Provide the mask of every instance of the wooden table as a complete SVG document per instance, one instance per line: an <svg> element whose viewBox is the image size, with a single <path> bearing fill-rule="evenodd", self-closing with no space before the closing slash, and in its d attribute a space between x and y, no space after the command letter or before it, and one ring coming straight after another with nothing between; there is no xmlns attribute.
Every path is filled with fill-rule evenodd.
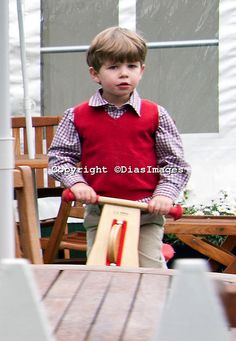
<svg viewBox="0 0 236 341"><path fill-rule="evenodd" d="M224 272L236 274L236 256L233 249L236 247L236 216L184 216L180 219L175 221L172 219L167 219L165 227L165 234L175 234L177 238L195 250L208 257L211 261L211 266L214 271L218 270L219 265L224 266ZM217 246L207 241L206 237L210 235L218 236L226 236L225 240L221 246Z"/></svg>
<svg viewBox="0 0 236 341"><path fill-rule="evenodd" d="M33 271L48 317L51 326L57 340L62 341L81 340L114 341L118 340L127 341L145 341L150 340L160 320L161 313L168 293L171 277L176 274L175 270L166 270L135 268L101 267L93 267L73 265L49 265L37 266L33 265ZM209 276L229 285L236 285L236 275L209 273ZM236 340L235 328L231 328L232 340Z"/></svg>

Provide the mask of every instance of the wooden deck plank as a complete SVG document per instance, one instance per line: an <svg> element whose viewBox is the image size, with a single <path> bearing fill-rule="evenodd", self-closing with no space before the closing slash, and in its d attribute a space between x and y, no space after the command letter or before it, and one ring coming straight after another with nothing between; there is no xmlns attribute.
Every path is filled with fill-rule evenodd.
<svg viewBox="0 0 236 341"><path fill-rule="evenodd" d="M163 275L171 276L176 275L177 270L171 269L161 269L149 268L127 267L118 267L96 266L79 265L71 264L64 265L60 264L46 264L42 265L31 265L34 271L43 270L43 274L45 270L73 270L84 272L102 272L106 271L113 272L120 272L144 274L152 274L164 276ZM236 274L220 273L212 272L208 272L209 276L220 280L221 281L236 283Z"/></svg>
<svg viewBox="0 0 236 341"><path fill-rule="evenodd" d="M108 341L116 341L121 340L123 329L131 311L136 298L136 294L139 284L140 274L120 273L113 273L112 278L109 289L102 306L96 318L96 323L92 327L88 336L86 340L95 341L101 341L99 340Z"/></svg>
<svg viewBox="0 0 236 341"><path fill-rule="evenodd" d="M158 324L163 306L168 292L169 282L177 270L169 270L138 268L104 267L91 267L80 265L33 265L32 267L36 282L40 291L51 328L55 331L56 341L101 341L134 341L142 341L151 340L154 331ZM209 277L217 281L219 287L226 286L235 289L236 275L231 274L209 273ZM235 328L231 328L232 341L236 340Z"/></svg>
<svg viewBox="0 0 236 341"><path fill-rule="evenodd" d="M58 341L76 341L85 340L88 331L91 325L93 324L104 298L112 276L112 274L108 272L89 272L88 275L75 296L74 295L73 302L69 308L66 315L61 322L60 326L56 334Z"/></svg>
<svg viewBox="0 0 236 341"><path fill-rule="evenodd" d="M69 298L57 298L53 297L55 298L49 298L45 301L43 302L45 313L46 311L46 316L49 322L49 324L53 334L55 334L56 333L59 326L64 317L69 306L72 302L73 297Z"/></svg>
<svg viewBox="0 0 236 341"><path fill-rule="evenodd" d="M77 271L69 270L61 272L60 276L58 276L57 280L48 292L43 302L46 310L49 321L53 331L56 332L67 311L72 303L75 296L81 285L88 274L79 272Z"/></svg>
<svg viewBox="0 0 236 341"><path fill-rule="evenodd" d="M55 297L56 298L67 298L75 295L81 282L82 281L83 281L85 276L89 274L74 270L65 270L63 271L62 271L56 282L51 288L47 295L46 299Z"/></svg>
<svg viewBox="0 0 236 341"><path fill-rule="evenodd" d="M163 276L151 275L143 274L141 278L141 282L133 310L132 311L125 331L122 340L131 341L141 341L152 340L153 335L158 324L160 319L162 310L165 303L166 298L168 291L169 284L170 280L168 276Z"/></svg>
<svg viewBox="0 0 236 341"><path fill-rule="evenodd" d="M37 267L39 268L33 268L33 275L35 279L36 285L38 287L39 293L42 299L46 294L47 292L48 291L60 272L59 268L45 268L42 266Z"/></svg>

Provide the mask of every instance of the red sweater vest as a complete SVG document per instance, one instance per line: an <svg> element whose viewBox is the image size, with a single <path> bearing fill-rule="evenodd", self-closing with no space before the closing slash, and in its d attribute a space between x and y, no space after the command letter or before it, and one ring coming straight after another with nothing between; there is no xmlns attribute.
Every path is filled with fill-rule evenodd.
<svg viewBox="0 0 236 341"><path fill-rule="evenodd" d="M138 116L136 112L131 108L118 119L114 119L107 114L102 107L90 107L87 102L75 107L74 112L74 122L75 126L78 131L82 147L81 160L83 171L83 175L88 184L100 195L133 200L139 200L151 196L159 181L159 176L158 172L153 171L153 167L157 169L157 158L155 146L155 133L158 127L158 110L156 104L146 100L142 100L141 111L141 116ZM115 172L116 167L121 167L122 173Z"/></svg>

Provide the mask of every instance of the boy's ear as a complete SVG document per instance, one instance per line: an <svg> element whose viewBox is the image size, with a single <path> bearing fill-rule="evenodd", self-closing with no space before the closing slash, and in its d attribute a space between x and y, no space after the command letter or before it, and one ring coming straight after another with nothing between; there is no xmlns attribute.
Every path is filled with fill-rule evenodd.
<svg viewBox="0 0 236 341"><path fill-rule="evenodd" d="M98 73L93 67L89 67L89 72L91 77L95 82L100 83L99 76L98 78Z"/></svg>
<svg viewBox="0 0 236 341"><path fill-rule="evenodd" d="M145 63L144 65L143 63L141 66L142 76L144 72L144 71L146 67Z"/></svg>

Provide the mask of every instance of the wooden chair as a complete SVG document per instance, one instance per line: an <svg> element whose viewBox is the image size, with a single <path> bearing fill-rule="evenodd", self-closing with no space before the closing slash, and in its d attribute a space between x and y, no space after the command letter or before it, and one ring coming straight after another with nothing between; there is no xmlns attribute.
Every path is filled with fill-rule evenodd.
<svg viewBox="0 0 236 341"><path fill-rule="evenodd" d="M57 127L61 119L61 116L46 116L32 117L32 123L35 141L35 159L29 159L28 152L27 137L26 122L26 118L22 116L11 118L12 128L12 134L14 141L15 167L19 166L26 165L31 167L35 186L37 199L48 197L60 197L63 189L53 178L48 176L47 173L48 161L47 152L55 133ZM48 219L40 220L40 224L42 228L54 225L55 217L53 216Z"/></svg>
<svg viewBox="0 0 236 341"><path fill-rule="evenodd" d="M178 239L195 250L208 257L212 266L212 270L218 270L219 266L224 268L224 273L232 273L236 274L236 255L232 252L236 246L236 216L183 216L182 218L176 221L168 220L165 227L165 234L175 234ZM219 235L226 236L226 238L222 245L218 246L211 243L205 238L208 235Z"/></svg>
<svg viewBox="0 0 236 341"><path fill-rule="evenodd" d="M84 208L81 203L75 202L66 202L62 200L60 206L52 231L50 238L41 238L41 247L45 250L44 255L44 263L53 263L55 260L59 249L60 250L64 250L87 251L86 231L79 231L72 233L68 233L68 227L67 222L69 217L83 219L84 215ZM74 262L67 253L67 262Z"/></svg>
<svg viewBox="0 0 236 341"><path fill-rule="evenodd" d="M47 152L55 133L55 131L61 119L61 116L48 116L32 117L32 124L34 133L35 141L35 159L31 160L28 155L27 136L26 125L26 121L25 117L21 116L22 117L12 117L12 134L15 140L14 155L15 153L15 163L16 167L22 165L27 165L34 169L36 173L36 183L37 193L38 197L59 196L61 195L62 188L56 184L55 180L47 175L46 171L48 163Z"/></svg>
<svg viewBox="0 0 236 341"><path fill-rule="evenodd" d="M33 179L31 169L29 166L21 166L14 170L14 188L18 211L19 218L19 222L16 226L16 256L26 258L33 264L43 264L41 248L39 238L39 234L35 201L35 192L33 184Z"/></svg>
<svg viewBox="0 0 236 341"><path fill-rule="evenodd" d="M48 149L51 144L53 138L58 125L61 119L61 116L46 116L32 117L32 124L35 142L35 159L29 159L27 141L26 118L22 115L17 117L12 117L12 135L14 138L15 167L25 165L31 167L34 178L37 199L48 197L60 197L63 189L53 178L47 175L48 160L47 153ZM42 229L50 227L54 224L56 217L53 216L48 219L40 220L40 225Z"/></svg>

